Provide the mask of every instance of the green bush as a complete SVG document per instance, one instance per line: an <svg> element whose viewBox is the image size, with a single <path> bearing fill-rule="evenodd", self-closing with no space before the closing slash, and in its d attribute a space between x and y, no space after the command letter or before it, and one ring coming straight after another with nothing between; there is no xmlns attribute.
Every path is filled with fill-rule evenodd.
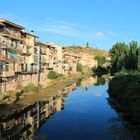
<svg viewBox="0 0 140 140"><path fill-rule="evenodd" d="M42 87L40 84L36 86L33 84L31 84L29 85L25 87L24 86L24 90L23 88L24 92L29 93L30 92L34 92L35 93L39 92L39 91Z"/></svg>
<svg viewBox="0 0 140 140"><path fill-rule="evenodd" d="M47 79L53 79L51 80L58 78L58 74L54 71L49 71L49 73L47 77L49 78Z"/></svg>
<svg viewBox="0 0 140 140"><path fill-rule="evenodd" d="M76 71L77 70L79 72L81 72L83 69L83 67L81 63L77 63Z"/></svg>
<svg viewBox="0 0 140 140"><path fill-rule="evenodd" d="M95 58L97 61L99 66L100 65L101 66L106 63L106 57L102 56L96 56Z"/></svg>
<svg viewBox="0 0 140 140"><path fill-rule="evenodd" d="M97 84L96 82L95 86L104 85L105 85L106 81L104 77L97 77Z"/></svg>
<svg viewBox="0 0 140 140"><path fill-rule="evenodd" d="M140 124L140 118L139 120L140 114L140 73L136 72L127 72L129 73L119 72L121 73L117 73L114 78L110 81L109 86L108 92L110 97L116 100L117 103L120 104L121 107L127 115L129 120L130 120L134 123Z"/></svg>

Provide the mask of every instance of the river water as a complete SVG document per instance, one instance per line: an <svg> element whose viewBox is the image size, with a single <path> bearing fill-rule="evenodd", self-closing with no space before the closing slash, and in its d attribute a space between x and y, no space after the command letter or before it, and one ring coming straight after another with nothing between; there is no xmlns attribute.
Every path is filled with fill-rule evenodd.
<svg viewBox="0 0 140 140"><path fill-rule="evenodd" d="M108 103L108 93L107 95L108 84L102 85L95 85L91 83L89 85L88 82L85 85L79 86L79 83L75 90L69 93L67 97L65 97L64 105L64 109L60 111L57 112L48 119L38 130L35 136L35 140L131 140L133 139L130 132L127 130L124 123L119 116L119 115Z"/></svg>
<svg viewBox="0 0 140 140"><path fill-rule="evenodd" d="M44 92L40 99L35 100L31 103L33 97L29 100L28 98L28 104L23 102L22 104L16 103L12 105L0 105L0 140L140 140L140 135L139 130L123 119L123 112L117 112L113 109L116 107L109 103L107 89L108 91L108 85L103 78L92 77L84 79L80 79L75 83L69 85L55 94L57 95L45 96L49 94L45 94Z"/></svg>

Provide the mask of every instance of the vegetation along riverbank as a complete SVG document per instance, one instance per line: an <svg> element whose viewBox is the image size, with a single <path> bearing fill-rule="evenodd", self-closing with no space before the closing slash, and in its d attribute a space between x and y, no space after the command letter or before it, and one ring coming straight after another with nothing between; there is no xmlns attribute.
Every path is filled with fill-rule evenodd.
<svg viewBox="0 0 140 140"><path fill-rule="evenodd" d="M57 91L62 89L66 86L77 80L77 79L86 77L93 74L91 70L84 70L86 71L78 72L74 73L65 75L60 75L62 76L55 79L51 80L47 83L46 82L46 86L43 87L43 86L39 84L40 85L35 85L31 84L25 87L24 87L22 91L17 93L18 92L11 92L11 91L6 94L2 94L0 97L1 104L10 104L16 102L23 104L30 103L30 102L34 102L40 99L41 100L46 94L47 98L48 96L52 96L57 94Z"/></svg>
<svg viewBox="0 0 140 140"><path fill-rule="evenodd" d="M109 83L109 87L108 91L110 98L111 98L116 101L113 103L117 104L117 110L121 111L124 113L123 117L130 122L139 128L140 128L140 82L140 74L139 70L140 60L139 61L140 55L140 48L137 42L136 41L132 41L128 45L124 43L116 43L110 51L111 61L111 74L115 75L114 76L114 77Z"/></svg>

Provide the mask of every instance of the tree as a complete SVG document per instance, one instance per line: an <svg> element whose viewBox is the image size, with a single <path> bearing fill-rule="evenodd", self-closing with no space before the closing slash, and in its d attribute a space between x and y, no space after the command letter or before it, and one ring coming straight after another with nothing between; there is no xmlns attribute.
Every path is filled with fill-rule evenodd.
<svg viewBox="0 0 140 140"><path fill-rule="evenodd" d="M86 48L89 48L89 43L87 41L86 46Z"/></svg>
<svg viewBox="0 0 140 140"><path fill-rule="evenodd" d="M111 73L114 74L115 72L122 71L122 69L124 69L128 71L129 70L136 70L140 71L140 45L138 48L138 44L137 41L132 41L128 44L130 45L126 45L125 43L117 43L111 48L109 53L110 53L112 65L111 69Z"/></svg>
<svg viewBox="0 0 140 140"><path fill-rule="evenodd" d="M99 66L100 65L101 66L106 63L106 57L104 56L96 56L95 58L97 61Z"/></svg>
<svg viewBox="0 0 140 140"><path fill-rule="evenodd" d="M133 70L137 69L137 55L138 45L137 41L131 41L129 44L130 47L129 54L130 59L129 57L130 63L129 61L130 69L135 69Z"/></svg>
<svg viewBox="0 0 140 140"><path fill-rule="evenodd" d="M129 48L128 45L127 45L123 42L118 42L114 45L113 45L112 49L110 49L109 53L111 58L112 70L114 72L116 72L122 69L123 66L124 68L125 62L122 61L124 61L126 56L127 56L129 52Z"/></svg>
<svg viewBox="0 0 140 140"><path fill-rule="evenodd" d="M140 71L140 47L139 45L138 51L137 64L137 70Z"/></svg>
<svg viewBox="0 0 140 140"><path fill-rule="evenodd" d="M137 41L132 41L129 43L130 49L129 54L131 55L135 55L136 57L137 53L138 45Z"/></svg>

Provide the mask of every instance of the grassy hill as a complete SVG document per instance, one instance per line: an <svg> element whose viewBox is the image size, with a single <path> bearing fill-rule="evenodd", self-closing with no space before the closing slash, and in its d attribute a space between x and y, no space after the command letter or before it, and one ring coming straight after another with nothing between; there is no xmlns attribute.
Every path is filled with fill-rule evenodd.
<svg viewBox="0 0 140 140"><path fill-rule="evenodd" d="M65 47L65 50L68 52L76 54L86 54L95 56L99 56L99 55L108 57L109 53L108 51L96 49L94 48L89 48L77 46L69 46Z"/></svg>

